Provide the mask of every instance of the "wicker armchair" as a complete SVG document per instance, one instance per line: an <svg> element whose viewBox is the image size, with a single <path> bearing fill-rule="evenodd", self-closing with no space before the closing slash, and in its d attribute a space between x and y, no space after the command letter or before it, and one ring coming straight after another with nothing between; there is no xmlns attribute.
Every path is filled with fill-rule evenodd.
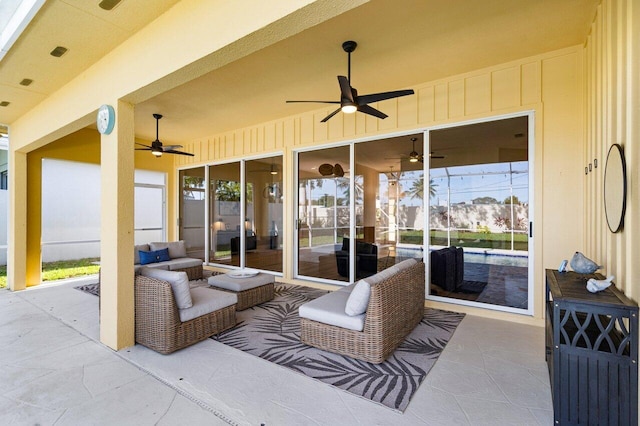
<svg viewBox="0 0 640 426"><path fill-rule="evenodd" d="M232 327L236 324L236 303L184 322L181 321L171 284L166 281L139 275L135 279L135 338L136 342L162 354L168 354L203 340L213 335Z"/></svg>
<svg viewBox="0 0 640 426"><path fill-rule="evenodd" d="M423 318L425 293L425 265L421 261L416 264L371 287L371 293L365 317L364 331L357 331L322 323L301 316L301 333L300 338L303 343L325 350L373 363L381 363L393 353L398 346Z"/></svg>

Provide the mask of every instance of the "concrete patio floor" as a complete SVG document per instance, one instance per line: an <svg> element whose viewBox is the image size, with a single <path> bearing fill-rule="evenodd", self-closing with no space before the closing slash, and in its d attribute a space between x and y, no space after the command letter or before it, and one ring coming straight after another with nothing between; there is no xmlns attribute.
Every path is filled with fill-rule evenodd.
<svg viewBox="0 0 640 426"><path fill-rule="evenodd" d="M78 285L97 281L94 277L45 285L16 293L0 289L0 425L78 425L82 424L189 425L359 425L553 425L551 394L547 368L544 359L544 329L467 315L440 357L402 414L209 339L170 355L161 355L139 345L116 352L99 343L98 298L73 288Z"/></svg>

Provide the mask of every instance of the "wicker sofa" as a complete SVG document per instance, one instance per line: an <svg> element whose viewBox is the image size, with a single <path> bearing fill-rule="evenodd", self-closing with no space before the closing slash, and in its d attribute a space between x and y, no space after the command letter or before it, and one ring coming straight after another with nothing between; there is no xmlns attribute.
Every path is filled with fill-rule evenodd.
<svg viewBox="0 0 640 426"><path fill-rule="evenodd" d="M148 244L138 245L134 246L134 269L137 275L138 270L143 266L174 271L181 271L186 272L190 280L203 279L203 261L200 259L187 257L186 248L183 240L172 242L152 242ZM157 252L164 249L168 249L169 260L159 261L154 261L150 263L141 262L140 250L146 253Z"/></svg>
<svg viewBox="0 0 640 426"><path fill-rule="evenodd" d="M168 271L142 267L136 276L134 289L135 299L135 341L159 353L168 354L198 342L236 325L236 308L237 298L235 294L219 291L205 287L190 288L185 272Z"/></svg>
<svg viewBox="0 0 640 426"><path fill-rule="evenodd" d="M301 319L301 333L300 338L303 343L325 350L373 363L381 363L394 352L397 347L421 320L424 314L425 284L425 270L424 263L410 259L354 284L316 299L301 306L299 312ZM364 281L369 286L370 290L365 312L359 315L350 315L346 314L349 299L354 291Z"/></svg>

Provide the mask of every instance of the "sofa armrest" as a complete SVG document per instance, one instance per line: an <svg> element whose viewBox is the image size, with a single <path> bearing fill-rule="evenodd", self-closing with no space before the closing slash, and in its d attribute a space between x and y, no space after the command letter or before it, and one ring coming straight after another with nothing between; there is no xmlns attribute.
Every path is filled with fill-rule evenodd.
<svg viewBox="0 0 640 426"><path fill-rule="evenodd" d="M178 308L173 293L171 284L166 281L161 280L140 275L135 276L135 286L134 290L135 298L135 314L136 336L154 334L160 332L165 332L172 328L179 326L181 322L179 316Z"/></svg>

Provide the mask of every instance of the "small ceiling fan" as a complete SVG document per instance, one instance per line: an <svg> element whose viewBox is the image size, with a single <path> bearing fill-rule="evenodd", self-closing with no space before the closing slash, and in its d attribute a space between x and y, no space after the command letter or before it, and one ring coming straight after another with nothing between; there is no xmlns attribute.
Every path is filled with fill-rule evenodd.
<svg viewBox="0 0 640 426"><path fill-rule="evenodd" d="M285 101L288 103L317 103L340 104L340 108L337 109L324 118L321 122L325 122L341 111L345 113L353 113L357 111L383 119L387 117L386 114L368 105L370 103L377 102L390 99L415 94L412 89L377 93L359 96L356 89L351 86L351 54L356 48L358 44L354 41L345 41L342 45L343 50L348 53L348 76L337 76L341 94L339 101Z"/></svg>
<svg viewBox="0 0 640 426"><path fill-rule="evenodd" d="M345 173L341 165L337 163L333 166L328 163L322 163L318 169L319 173L323 176L328 176L343 177Z"/></svg>
<svg viewBox="0 0 640 426"><path fill-rule="evenodd" d="M156 120L156 139L152 142L151 146L145 145L137 142L135 143L142 146L145 148L136 148L136 150L147 150L157 157L161 157L163 153L172 154L177 154L181 155L194 156L194 154L186 152L175 150L178 148L182 148L182 145L169 145L163 146L162 142L159 140L158 135L159 120L163 117L161 114L153 114L153 116Z"/></svg>
<svg viewBox="0 0 640 426"><path fill-rule="evenodd" d="M415 149L415 142L418 140L415 136L410 139L412 142L412 150L408 156L404 156L399 158L385 158L388 159L394 159L407 160L411 163L418 163L416 162L424 163L424 155L418 153ZM429 158L434 159L443 159L446 157L443 155L435 155L432 151L429 155Z"/></svg>

